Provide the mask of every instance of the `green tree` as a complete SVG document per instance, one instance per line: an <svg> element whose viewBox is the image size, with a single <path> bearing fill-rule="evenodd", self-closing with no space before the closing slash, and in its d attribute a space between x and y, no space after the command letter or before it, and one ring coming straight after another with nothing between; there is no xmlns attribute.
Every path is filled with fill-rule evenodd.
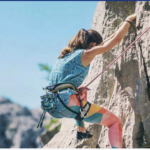
<svg viewBox="0 0 150 150"><path fill-rule="evenodd" d="M46 80L50 79L49 78L49 75L51 71L51 68L53 67L51 67L46 64L45 64L39 63L41 64L38 64L40 70L43 71L47 72L47 75Z"/></svg>

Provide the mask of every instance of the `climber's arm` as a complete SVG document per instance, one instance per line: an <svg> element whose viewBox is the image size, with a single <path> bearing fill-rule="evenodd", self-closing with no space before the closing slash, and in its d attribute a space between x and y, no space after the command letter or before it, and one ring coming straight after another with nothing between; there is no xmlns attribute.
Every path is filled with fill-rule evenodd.
<svg viewBox="0 0 150 150"><path fill-rule="evenodd" d="M115 36L116 32L114 33L109 37L103 41L100 45L102 45L111 39Z"/></svg>
<svg viewBox="0 0 150 150"><path fill-rule="evenodd" d="M105 39L100 45L102 45L107 42L107 41L111 39L115 36L117 31L115 31L112 35ZM121 26L123 23L123 22L119 25L120 28Z"/></svg>
<svg viewBox="0 0 150 150"><path fill-rule="evenodd" d="M96 46L88 50L85 50L82 55L82 62L84 65L85 66L86 66L93 60L95 56L106 52L113 48L116 45L123 39L127 32L130 26L130 23L126 22L123 22L123 23L116 33L113 38L109 40L102 45L98 46ZM127 20L131 21L135 19L136 15L132 15L128 17L127 16Z"/></svg>
<svg viewBox="0 0 150 150"><path fill-rule="evenodd" d="M98 46L96 46L88 50L85 50L82 55L83 59L82 60L82 64L83 62L84 66L88 65L94 58L95 56L106 52L110 50L111 49L120 42L121 42L121 41L126 34L130 25L128 22L124 22L122 26L116 33L114 37L106 42L102 45Z"/></svg>

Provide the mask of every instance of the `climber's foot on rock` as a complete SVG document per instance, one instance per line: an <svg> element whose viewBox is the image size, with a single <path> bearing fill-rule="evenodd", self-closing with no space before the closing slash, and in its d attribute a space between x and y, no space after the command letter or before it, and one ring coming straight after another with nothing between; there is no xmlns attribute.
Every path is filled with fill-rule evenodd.
<svg viewBox="0 0 150 150"><path fill-rule="evenodd" d="M93 135L88 131L87 132L87 129L85 133L77 131L77 139L80 140L87 138L92 138Z"/></svg>

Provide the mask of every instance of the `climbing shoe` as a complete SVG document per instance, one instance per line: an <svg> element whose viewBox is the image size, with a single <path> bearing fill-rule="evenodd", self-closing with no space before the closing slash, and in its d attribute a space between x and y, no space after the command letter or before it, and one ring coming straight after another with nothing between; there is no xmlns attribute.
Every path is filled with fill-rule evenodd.
<svg viewBox="0 0 150 150"><path fill-rule="evenodd" d="M92 138L93 135L88 131L87 132L87 129L85 133L77 131L77 139L80 140L84 139L85 138Z"/></svg>

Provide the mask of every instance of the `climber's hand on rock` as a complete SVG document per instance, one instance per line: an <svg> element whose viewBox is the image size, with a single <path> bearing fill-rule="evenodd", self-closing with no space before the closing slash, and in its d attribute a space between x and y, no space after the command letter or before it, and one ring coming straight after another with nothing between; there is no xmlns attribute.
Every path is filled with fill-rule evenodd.
<svg viewBox="0 0 150 150"><path fill-rule="evenodd" d="M134 14L129 16L125 19L132 22L135 18L136 18L137 14Z"/></svg>
<svg viewBox="0 0 150 150"><path fill-rule="evenodd" d="M90 89L82 85L80 86L79 86L77 91L78 91L79 94L83 94L87 92L87 90L91 90Z"/></svg>
<svg viewBox="0 0 150 150"><path fill-rule="evenodd" d="M91 90L90 89L86 87L81 85L81 86L78 87L78 93L80 97L80 99L84 100L82 101L87 101L87 90Z"/></svg>

